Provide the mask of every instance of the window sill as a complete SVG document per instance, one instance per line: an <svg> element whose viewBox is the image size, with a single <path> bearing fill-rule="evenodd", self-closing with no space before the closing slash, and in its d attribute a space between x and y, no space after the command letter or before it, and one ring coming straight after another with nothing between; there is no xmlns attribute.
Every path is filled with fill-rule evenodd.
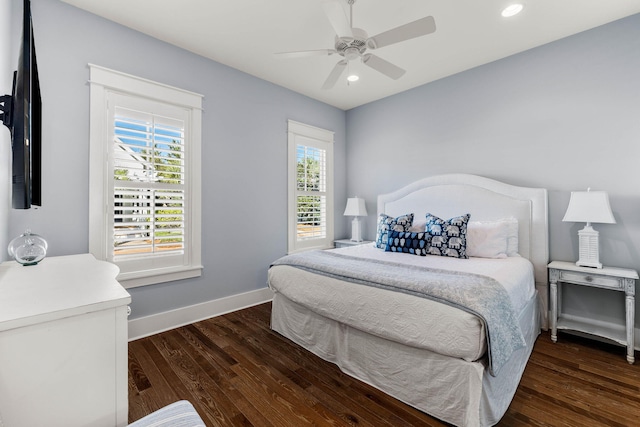
<svg viewBox="0 0 640 427"><path fill-rule="evenodd" d="M124 288L133 288L173 281L197 277L201 277L203 266L199 265L198 266L176 267L177 268L158 269L151 271L147 271L124 273L119 274L117 279Z"/></svg>

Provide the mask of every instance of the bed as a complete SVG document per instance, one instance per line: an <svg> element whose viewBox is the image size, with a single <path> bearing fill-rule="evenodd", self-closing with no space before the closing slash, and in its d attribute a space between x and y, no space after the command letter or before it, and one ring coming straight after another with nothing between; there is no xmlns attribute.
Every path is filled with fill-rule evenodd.
<svg viewBox="0 0 640 427"><path fill-rule="evenodd" d="M324 359L338 365L342 371L381 390L390 395L439 419L458 426L486 426L496 424L505 413L514 395L540 329L547 327L547 280L548 244L547 193L545 189L520 187L473 175L451 174L425 178L391 193L378 196L378 218L399 220L412 212L414 220L409 224L394 223L381 240L379 228L374 244L285 256L269 268L269 286L274 292L271 323L272 329ZM420 232L425 215L431 231L436 223L455 228L455 219L469 213L463 228L466 242L456 256L416 256L405 252L408 236L435 246L433 233L423 238ZM507 248L477 245L481 238L490 243L501 242L507 231ZM491 233L499 228L502 235L496 240Z"/></svg>

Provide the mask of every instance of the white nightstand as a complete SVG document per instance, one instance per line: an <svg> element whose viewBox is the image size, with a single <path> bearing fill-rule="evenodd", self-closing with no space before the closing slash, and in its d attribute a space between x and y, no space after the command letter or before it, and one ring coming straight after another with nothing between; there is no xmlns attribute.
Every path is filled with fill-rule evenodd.
<svg viewBox="0 0 640 427"><path fill-rule="evenodd" d="M371 241L362 241L358 242L352 241L349 239L342 239L340 240L335 240L334 243L335 248L339 248L351 246L356 246L360 245L373 244L373 242Z"/></svg>
<svg viewBox="0 0 640 427"><path fill-rule="evenodd" d="M551 326L551 338L553 342L557 342L557 329L572 330L602 337L627 346L627 360L631 365L634 361L635 284L639 276L635 270L609 267L600 268L581 267L569 262L552 261L548 266L550 282ZM561 313L561 285L563 283L606 289L625 293L626 326L625 331L618 330L602 322L590 321Z"/></svg>

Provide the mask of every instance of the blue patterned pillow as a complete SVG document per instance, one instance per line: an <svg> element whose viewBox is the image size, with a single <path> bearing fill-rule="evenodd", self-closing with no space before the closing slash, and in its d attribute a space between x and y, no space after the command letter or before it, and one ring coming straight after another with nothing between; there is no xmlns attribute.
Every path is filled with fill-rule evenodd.
<svg viewBox="0 0 640 427"><path fill-rule="evenodd" d="M434 255L444 256L467 259L466 248L467 225L471 214L468 214L444 220L427 212L426 217L426 231L431 237L428 253Z"/></svg>
<svg viewBox="0 0 640 427"><path fill-rule="evenodd" d="M431 235L425 232L408 232L410 231L403 232L390 229L389 234L388 242L385 248L385 251L408 253L416 255L424 256L428 255L428 253L430 246Z"/></svg>
<svg viewBox="0 0 640 427"><path fill-rule="evenodd" d="M374 244L377 248L385 249L388 242L388 234L390 230L407 231L411 226L413 222L414 214L410 213L394 218L384 214L380 214L379 217L377 228L376 240Z"/></svg>

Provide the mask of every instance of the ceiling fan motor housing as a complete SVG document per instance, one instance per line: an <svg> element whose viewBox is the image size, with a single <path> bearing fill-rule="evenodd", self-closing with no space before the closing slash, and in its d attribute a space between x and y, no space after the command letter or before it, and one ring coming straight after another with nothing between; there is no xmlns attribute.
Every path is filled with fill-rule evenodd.
<svg viewBox="0 0 640 427"><path fill-rule="evenodd" d="M367 49L367 43L368 35L364 30L356 28L352 28L353 37L340 37L336 36L335 49L339 55L343 56L348 60L358 59Z"/></svg>

